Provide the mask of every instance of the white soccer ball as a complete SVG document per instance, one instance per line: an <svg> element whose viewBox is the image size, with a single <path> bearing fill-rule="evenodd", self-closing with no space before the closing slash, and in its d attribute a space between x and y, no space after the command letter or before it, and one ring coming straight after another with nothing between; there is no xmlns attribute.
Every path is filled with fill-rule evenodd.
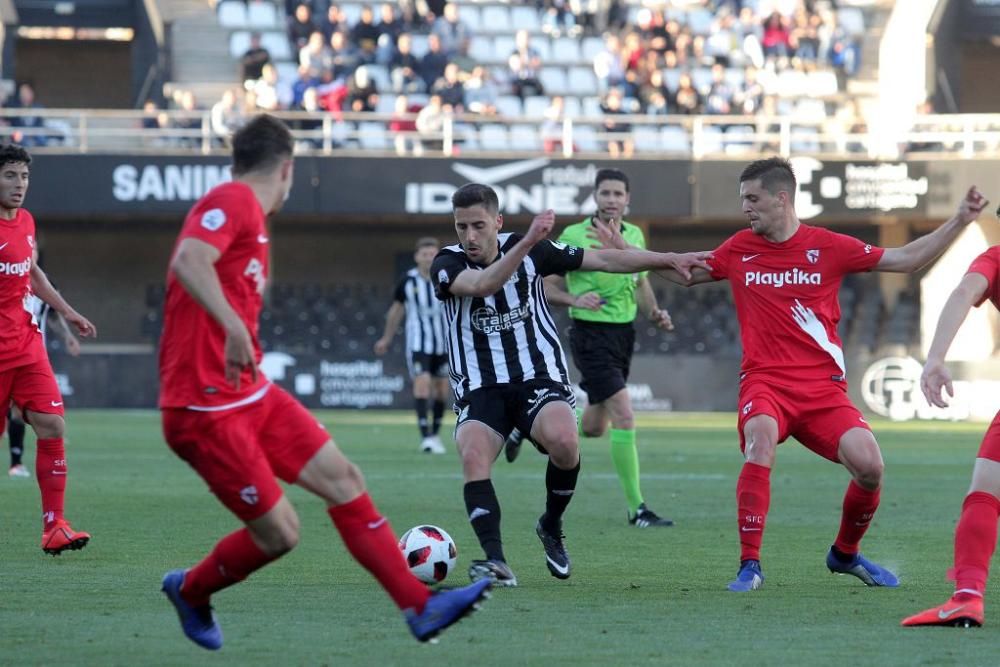
<svg viewBox="0 0 1000 667"><path fill-rule="evenodd" d="M399 540L399 547L412 573L421 581L428 584L436 584L444 580L455 566L457 561L457 548L450 535L441 528L431 525L419 525L407 531Z"/></svg>

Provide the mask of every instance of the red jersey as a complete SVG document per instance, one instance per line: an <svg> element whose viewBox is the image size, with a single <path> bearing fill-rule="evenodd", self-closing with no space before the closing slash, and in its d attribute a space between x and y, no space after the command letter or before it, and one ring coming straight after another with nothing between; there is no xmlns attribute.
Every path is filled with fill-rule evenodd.
<svg viewBox="0 0 1000 667"><path fill-rule="evenodd" d="M242 372L239 391L225 379L224 330L206 310L189 295L172 271L168 271L163 333L160 344L160 407L217 410L246 404L262 396L268 383L261 373L253 383L249 369ZM261 356L258 335L258 322L268 270L269 245L264 212L250 187L241 182L221 184L205 195L188 213L174 249L186 238L193 238L214 246L222 253L214 265L225 297L250 331L258 363Z"/></svg>
<svg viewBox="0 0 1000 667"><path fill-rule="evenodd" d="M816 380L845 379L846 367L837 328L840 317L838 291L845 274L870 270L881 260L884 249L826 229L801 224L795 234L783 243L775 244L748 230L741 231L729 238L714 251L712 278L730 280L740 328L743 347L742 374L769 374L791 382Z"/></svg>
<svg viewBox="0 0 1000 667"><path fill-rule="evenodd" d="M31 270L33 253L35 246L35 223L31 213L19 208L13 220L0 220L0 333L0 371L32 363L46 356L39 328L32 309Z"/></svg>
<svg viewBox="0 0 1000 667"><path fill-rule="evenodd" d="M977 257L971 264L967 273L979 273L988 279L988 287L983 297L974 305L978 307L988 299L1000 310L1000 246L993 246Z"/></svg>

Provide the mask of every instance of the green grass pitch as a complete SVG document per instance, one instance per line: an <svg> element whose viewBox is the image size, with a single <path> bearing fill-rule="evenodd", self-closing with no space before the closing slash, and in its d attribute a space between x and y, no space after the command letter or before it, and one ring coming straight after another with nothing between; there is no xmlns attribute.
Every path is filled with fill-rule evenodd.
<svg viewBox="0 0 1000 667"><path fill-rule="evenodd" d="M296 488L289 493L302 518L302 540L295 552L213 599L227 642L220 653L208 653L186 640L158 585L165 570L191 565L238 523L209 495L200 479L166 448L155 412L70 411L68 419L70 481L66 516L95 537L85 550L51 558L39 550L38 492L33 480L0 479L0 665L663 665L996 665L1000 617L991 615L992 585L987 604L987 627L977 630L899 628L900 618L946 599L951 589L943 577L951 562L953 532L984 424L873 424L888 466L881 508L862 547L867 556L895 569L902 581L900 589L868 589L852 577L834 576L825 569L824 557L839 525L840 504L849 475L791 441L779 448L763 555L766 586L752 594L731 594L724 589L739 565L733 489L741 464L731 415L668 415L639 417L639 439L644 493L651 508L677 521L675 528L639 530L626 525L623 498L611 466L606 439L583 441L583 473L564 525L574 574L566 583L549 576L533 527L544 503L544 459L528 446L514 465L498 460L493 477L502 503L505 545L520 588L497 591L481 612L445 633L437 646L416 644L390 601L346 553L320 502ZM458 457L420 455L411 415L399 413L324 412L320 415L347 454L363 468L372 495L398 534L418 523L438 524L450 532L459 546L459 567L447 583L464 584L466 564L480 552L464 515Z"/></svg>

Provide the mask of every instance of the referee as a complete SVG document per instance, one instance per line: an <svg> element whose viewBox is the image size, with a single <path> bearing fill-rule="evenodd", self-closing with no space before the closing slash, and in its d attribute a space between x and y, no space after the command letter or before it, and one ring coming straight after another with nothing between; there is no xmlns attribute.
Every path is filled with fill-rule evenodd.
<svg viewBox="0 0 1000 667"><path fill-rule="evenodd" d="M667 309L660 309L645 273L623 274L579 270L568 273L565 278L552 276L546 278L546 294L549 304L569 306L571 319L570 346L574 362L581 374L581 388L587 393L588 405L580 417L580 431L585 437L601 437L610 428L611 457L628 503L628 522L640 528L671 526L673 521L661 517L646 506L641 491L634 416L626 384L629 375L635 340L635 331L632 324L640 310L653 325L666 330L674 329ZM627 174L615 169L601 169L596 175L594 197L597 209L595 216L620 233L629 247L645 249L646 242L641 228L622 220L631 198ZM593 217L566 227L558 240L562 243L585 248L600 247L601 243L593 232ZM512 433L505 452L509 461L517 456L518 434Z"/></svg>

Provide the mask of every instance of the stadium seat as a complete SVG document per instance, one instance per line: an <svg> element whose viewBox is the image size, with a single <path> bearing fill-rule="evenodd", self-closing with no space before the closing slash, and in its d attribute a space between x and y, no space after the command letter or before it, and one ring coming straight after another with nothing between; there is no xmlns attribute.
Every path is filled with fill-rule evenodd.
<svg viewBox="0 0 1000 667"><path fill-rule="evenodd" d="M552 62L551 51L552 51L550 39L546 36L536 37L531 39L530 46L536 50L543 64ZM521 9L527 9L529 8L523 7Z"/></svg>
<svg viewBox="0 0 1000 667"><path fill-rule="evenodd" d="M252 2L247 5L247 21L250 27L257 29L273 29L282 27L280 24L276 7L270 0L260 0L262 1Z"/></svg>
<svg viewBox="0 0 1000 667"><path fill-rule="evenodd" d="M421 59L429 50L428 43L428 37L429 36L415 33L411 35L411 51L414 56Z"/></svg>
<svg viewBox="0 0 1000 667"><path fill-rule="evenodd" d="M230 54L233 58L238 59L242 57L245 52L249 49L250 41L250 33L246 31L236 31L230 34L230 43L229 48Z"/></svg>
<svg viewBox="0 0 1000 667"><path fill-rule="evenodd" d="M483 28L481 11L479 7L468 3L464 3L460 5L459 14L460 21L466 24L473 34L480 32Z"/></svg>
<svg viewBox="0 0 1000 667"><path fill-rule="evenodd" d="M479 143L482 150L487 151L505 151L509 150L508 133L506 127L502 125L494 124L485 124L481 126L479 133Z"/></svg>
<svg viewBox="0 0 1000 667"><path fill-rule="evenodd" d="M493 40L487 36L477 34L471 39L469 47L469 55L476 63L490 63L498 61L493 45Z"/></svg>
<svg viewBox="0 0 1000 667"><path fill-rule="evenodd" d="M564 116L568 118L577 118L581 116L582 112L580 98L573 96L566 96L564 99Z"/></svg>
<svg viewBox="0 0 1000 667"><path fill-rule="evenodd" d="M604 113L600 105L600 101L596 96L581 97L582 102L581 117L589 119L598 119L603 118Z"/></svg>
<svg viewBox="0 0 1000 667"><path fill-rule="evenodd" d="M691 70L690 75L691 73L692 84L699 93L705 94L712 85L712 74L711 69L704 67L696 67Z"/></svg>
<svg viewBox="0 0 1000 667"><path fill-rule="evenodd" d="M509 134L509 144L512 149L523 151L538 151L541 147L538 131L536 126L520 124L511 126Z"/></svg>
<svg viewBox="0 0 1000 667"><path fill-rule="evenodd" d="M602 38L598 37L586 37L582 40L580 49L581 55L581 59L589 63L592 63L597 54L604 50L604 42Z"/></svg>
<svg viewBox="0 0 1000 667"><path fill-rule="evenodd" d="M501 95L497 97L496 104L497 110L500 115L515 118L522 116L522 104L520 98L514 95Z"/></svg>
<svg viewBox="0 0 1000 667"><path fill-rule="evenodd" d="M690 28L692 33L696 35L706 35L710 32L712 23L714 19L714 15L710 10L702 8L690 9L687 13L687 24Z"/></svg>
<svg viewBox="0 0 1000 667"><path fill-rule="evenodd" d="M524 99L523 115L527 117L537 118L541 118L549 107L550 99L545 96L529 96Z"/></svg>
<svg viewBox="0 0 1000 667"><path fill-rule="evenodd" d="M680 69L668 69L667 68L660 70L666 87L671 91L675 93L679 86L679 80L683 73Z"/></svg>
<svg viewBox="0 0 1000 667"><path fill-rule="evenodd" d="M580 151L589 152L594 152L604 150L598 138L598 131L594 126L577 124L573 126L573 140Z"/></svg>
<svg viewBox="0 0 1000 667"><path fill-rule="evenodd" d="M514 31L521 30L536 31L540 26L540 20L537 10L532 7L520 5L511 7L510 20L511 27Z"/></svg>
<svg viewBox="0 0 1000 667"><path fill-rule="evenodd" d="M634 125L632 133L636 151L641 153L662 152L661 141L661 134L655 125L649 124Z"/></svg>
<svg viewBox="0 0 1000 667"><path fill-rule="evenodd" d="M293 60L290 45L286 35L282 32L272 32L262 32L261 41L262 46L268 50L271 56L273 61L288 60Z"/></svg>
<svg viewBox="0 0 1000 667"><path fill-rule="evenodd" d="M482 22L486 31L498 33L511 33L512 31L509 12L507 7L500 5L489 5L482 8Z"/></svg>
<svg viewBox="0 0 1000 667"><path fill-rule="evenodd" d="M793 114L797 119L805 121L805 120L817 122L821 122L827 118L826 108L825 104L822 100L809 97L803 97L796 101Z"/></svg>
<svg viewBox="0 0 1000 667"><path fill-rule="evenodd" d="M345 3L340 5L341 12L347 24L352 27L356 25L359 21L362 8L361 4Z"/></svg>
<svg viewBox="0 0 1000 667"><path fill-rule="evenodd" d="M358 127L358 136L359 142L362 148L381 150L385 150L388 146L385 124L378 122L361 122Z"/></svg>
<svg viewBox="0 0 1000 667"><path fill-rule="evenodd" d="M581 61L580 47L577 40L565 37L554 39L551 57L553 64L574 65Z"/></svg>
<svg viewBox="0 0 1000 667"><path fill-rule="evenodd" d="M702 128L701 139L701 151L705 154L719 153L723 151L723 134L721 129L716 126L707 125Z"/></svg>
<svg viewBox="0 0 1000 667"><path fill-rule="evenodd" d="M856 36L863 34L865 30L863 13L861 9L856 7L843 7L837 10L837 22L848 34Z"/></svg>
<svg viewBox="0 0 1000 667"><path fill-rule="evenodd" d="M813 154L821 151L821 147L819 137L819 130L813 127L798 127L793 125L791 128L790 147L792 153L803 154Z"/></svg>
<svg viewBox="0 0 1000 667"><path fill-rule="evenodd" d="M734 67L730 67L725 70L725 81L736 90L741 90L745 82L745 74L743 69Z"/></svg>
<svg viewBox="0 0 1000 667"><path fill-rule="evenodd" d="M391 79L386 65L370 64L365 66L370 76L371 80L375 83L377 88L380 93L384 93L390 91L392 87Z"/></svg>
<svg viewBox="0 0 1000 667"><path fill-rule="evenodd" d="M563 68L550 66L548 67L543 67L539 74L539 78L547 95L563 95L569 92L566 74Z"/></svg>
<svg viewBox="0 0 1000 667"><path fill-rule="evenodd" d="M667 125L660 130L661 138L661 144L664 150L669 152L686 153L690 150L690 142L687 131L683 127Z"/></svg>
<svg viewBox="0 0 1000 667"><path fill-rule="evenodd" d="M220 26L229 29L240 29L246 27L247 19L246 5L240 0L226 0L219 4L217 8L218 18Z"/></svg>
<svg viewBox="0 0 1000 667"><path fill-rule="evenodd" d="M793 70L785 70L778 75L777 86L777 94L784 97L798 97L806 94L807 88L806 73Z"/></svg>
<svg viewBox="0 0 1000 667"><path fill-rule="evenodd" d="M375 112L382 114L390 114L394 112L395 108L395 102L396 96L392 94L386 93L384 94L380 94L376 107Z"/></svg>
<svg viewBox="0 0 1000 667"><path fill-rule="evenodd" d="M743 155L753 150L753 135L755 130L752 126L739 125L729 127L724 131L725 149L726 155Z"/></svg>
<svg viewBox="0 0 1000 667"><path fill-rule="evenodd" d="M578 66L569 68L568 73L568 90L571 94L580 96L595 95L598 93L598 86L596 76L592 68L588 67Z"/></svg>
<svg viewBox="0 0 1000 667"><path fill-rule="evenodd" d="M502 63L506 65L511 54L515 51L516 45L514 37L510 34L496 36L493 41L494 55L491 60Z"/></svg>
<svg viewBox="0 0 1000 667"><path fill-rule="evenodd" d="M278 73L279 81L288 82L294 82L298 77L298 65L293 62L283 61L275 63L275 67Z"/></svg>
<svg viewBox="0 0 1000 667"><path fill-rule="evenodd" d="M805 83L806 94L812 97L829 97L836 96L839 91L838 83L835 73L829 70L818 70L807 74L806 85Z"/></svg>

